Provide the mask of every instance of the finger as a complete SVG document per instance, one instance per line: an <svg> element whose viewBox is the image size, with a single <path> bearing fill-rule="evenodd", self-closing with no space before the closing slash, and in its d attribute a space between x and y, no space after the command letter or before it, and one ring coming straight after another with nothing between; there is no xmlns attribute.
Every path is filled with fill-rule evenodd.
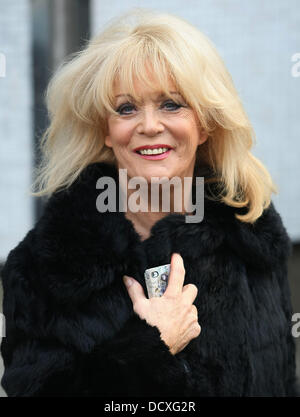
<svg viewBox="0 0 300 417"><path fill-rule="evenodd" d="M182 257L177 253L173 253L171 260L170 271L170 273L168 281L168 285L164 295L174 297L176 297L181 294L185 276L185 271Z"/></svg>
<svg viewBox="0 0 300 417"><path fill-rule="evenodd" d="M183 288L182 292L182 296L185 298L186 302L193 304L195 299L196 299L198 292L198 288L193 284L186 284Z"/></svg>
<svg viewBox="0 0 300 417"><path fill-rule="evenodd" d="M191 328L190 334L192 338L195 338L199 336L201 332L201 327L199 323L194 323L194 324Z"/></svg>
<svg viewBox="0 0 300 417"><path fill-rule="evenodd" d="M143 288L140 283L131 277L124 275L123 280L133 304L134 304L139 300L147 300Z"/></svg>
<svg viewBox="0 0 300 417"><path fill-rule="evenodd" d="M192 307L192 311L193 315L198 322L198 310L197 308L193 303Z"/></svg>

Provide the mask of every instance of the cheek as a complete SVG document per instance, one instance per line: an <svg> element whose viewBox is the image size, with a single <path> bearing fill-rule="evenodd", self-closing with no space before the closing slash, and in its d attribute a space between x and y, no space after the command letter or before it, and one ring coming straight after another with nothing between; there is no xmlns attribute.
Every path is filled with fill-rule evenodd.
<svg viewBox="0 0 300 417"><path fill-rule="evenodd" d="M123 146L128 144L131 138L132 134L132 130L129 124L124 122L122 123L113 123L109 128L110 136L112 145L115 146Z"/></svg>
<svg viewBox="0 0 300 417"><path fill-rule="evenodd" d="M187 120L183 120L181 123L176 126L174 126L174 130L173 131L177 138L177 140L179 144L189 148L195 148L198 146L200 139L199 131L197 126L194 120L188 119Z"/></svg>

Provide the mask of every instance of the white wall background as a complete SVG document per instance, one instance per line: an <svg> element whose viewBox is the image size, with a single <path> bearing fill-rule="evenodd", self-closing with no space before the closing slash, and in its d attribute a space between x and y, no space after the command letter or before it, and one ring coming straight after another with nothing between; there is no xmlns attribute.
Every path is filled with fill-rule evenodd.
<svg viewBox="0 0 300 417"><path fill-rule="evenodd" d="M0 0L0 53L5 57L6 65L6 72L0 78L0 262L4 260L10 250L14 248L32 226L33 218L33 208L32 199L27 195L32 180L31 176L32 168L32 137L33 133L32 126L32 105L31 62L30 0Z"/></svg>
<svg viewBox="0 0 300 417"><path fill-rule="evenodd" d="M293 64L291 56L300 51L300 0L166 0L162 2L158 0L127 0L123 2L112 0L108 2L100 0L92 0L91 14L92 26L92 33L96 34L108 20L133 7L145 7L172 13L184 18L197 27L214 42L232 76L234 83L256 132L257 144L253 153L260 158L269 170L279 188L279 193L272 198L292 239L300 242L300 119L300 64L298 67L299 77L293 77L291 71Z"/></svg>

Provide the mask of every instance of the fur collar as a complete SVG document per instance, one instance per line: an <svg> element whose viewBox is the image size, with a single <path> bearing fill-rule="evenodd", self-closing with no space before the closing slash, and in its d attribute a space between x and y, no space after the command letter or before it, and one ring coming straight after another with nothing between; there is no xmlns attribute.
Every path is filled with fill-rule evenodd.
<svg viewBox="0 0 300 417"><path fill-rule="evenodd" d="M66 295L72 293L73 300L86 299L91 291L99 290L113 283L116 276L130 275L136 277L141 276L141 272L150 267L169 262L172 252L181 253L185 263L193 264L193 260L216 253L222 248L241 259L248 267L258 269L271 269L289 254L291 243L279 216L272 204L254 224L244 223L236 219L234 214L242 211L211 200L206 197L204 205L204 220L199 223L185 223L185 215L171 213L157 222L152 228L150 238L142 242L132 225L122 212L108 213L99 213L96 208L96 199L100 192L96 188L96 180L104 175L114 177L118 185L118 169L107 163L94 163L85 168L79 177L68 189L52 195L46 205L44 213L31 235L31 244L39 266L41 276L56 298L64 302ZM205 191L209 190L205 184Z"/></svg>

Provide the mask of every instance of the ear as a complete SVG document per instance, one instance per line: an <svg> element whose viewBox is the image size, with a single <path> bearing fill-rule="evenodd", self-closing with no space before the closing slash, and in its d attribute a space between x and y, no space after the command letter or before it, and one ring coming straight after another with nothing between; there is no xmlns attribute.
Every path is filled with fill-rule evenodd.
<svg viewBox="0 0 300 417"><path fill-rule="evenodd" d="M199 139L198 144L200 145L204 143L207 139L208 137L208 133L202 128L199 135Z"/></svg>
<svg viewBox="0 0 300 417"><path fill-rule="evenodd" d="M111 140L109 135L105 137L105 145L108 147L112 147L112 145Z"/></svg>

